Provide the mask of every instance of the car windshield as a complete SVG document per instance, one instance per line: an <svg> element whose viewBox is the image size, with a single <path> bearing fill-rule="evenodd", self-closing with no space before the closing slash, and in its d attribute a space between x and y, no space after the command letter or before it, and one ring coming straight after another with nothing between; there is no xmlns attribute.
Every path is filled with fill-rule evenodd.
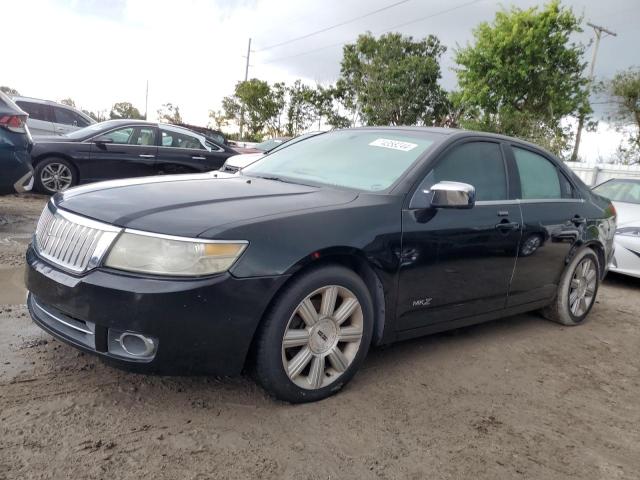
<svg viewBox="0 0 640 480"><path fill-rule="evenodd" d="M610 180L594 188L593 191L600 195L609 198L610 200L629 203L640 204L640 181L628 180L619 179L621 180Z"/></svg>
<svg viewBox="0 0 640 480"><path fill-rule="evenodd" d="M277 139L273 139L267 140L258 144L253 147L264 152L268 152L279 146L288 140L279 138Z"/></svg>
<svg viewBox="0 0 640 480"><path fill-rule="evenodd" d="M325 132L310 132L308 133L302 134L289 140L285 141L274 148L264 153L269 155L278 151L284 148L286 148L310 137L324 133Z"/></svg>
<svg viewBox="0 0 640 480"><path fill-rule="evenodd" d="M433 134L386 130L387 131L353 130L346 129L315 136L272 153L242 171L245 175L278 179L286 181L330 185L368 191L380 191L388 188L433 144L437 137Z"/></svg>
<svg viewBox="0 0 640 480"><path fill-rule="evenodd" d="M80 139L91 136L109 128L117 126L122 123L115 121L106 121L104 122L96 123L89 126L66 134L67 138Z"/></svg>

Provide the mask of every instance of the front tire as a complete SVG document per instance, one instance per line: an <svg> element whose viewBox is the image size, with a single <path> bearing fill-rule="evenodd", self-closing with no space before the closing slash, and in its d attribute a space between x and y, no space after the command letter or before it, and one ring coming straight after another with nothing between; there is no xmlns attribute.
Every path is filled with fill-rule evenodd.
<svg viewBox="0 0 640 480"><path fill-rule="evenodd" d="M256 372L258 382L272 395L279 399L293 403L311 402L325 398L339 391L353 377L366 356L371 340L373 328L373 306L370 294L362 279L352 271L340 266L326 266L309 271L293 281L279 296L265 318L259 334L256 352Z"/></svg>
<svg viewBox="0 0 640 480"><path fill-rule="evenodd" d="M43 160L36 165L35 172L35 187L39 192L51 195L74 186L78 183L78 178L76 170L72 164L66 160L61 158L50 157Z"/></svg>
<svg viewBox="0 0 640 480"><path fill-rule="evenodd" d="M549 320L568 326L575 326L584 322L595 302L600 282L600 267L597 255L590 248L585 248L577 253L567 267L560 280L556 297L551 305L543 309L543 316Z"/></svg>

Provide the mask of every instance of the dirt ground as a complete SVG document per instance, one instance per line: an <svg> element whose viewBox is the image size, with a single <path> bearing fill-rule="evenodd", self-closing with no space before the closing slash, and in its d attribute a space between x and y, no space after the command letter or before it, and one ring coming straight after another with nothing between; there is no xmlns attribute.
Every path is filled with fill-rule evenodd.
<svg viewBox="0 0 640 480"><path fill-rule="evenodd" d="M449 333L419 339L372 351L362 370L342 393L320 403L294 406L271 400L248 378L173 377L145 376L116 370L49 337L28 319L21 282L24 251L44 202L44 196L0 197L0 479L141 479L275 478L309 479L381 478L388 479L640 479L640 282L619 276L607 278L587 325L569 329L545 321L535 314L521 315Z"/></svg>

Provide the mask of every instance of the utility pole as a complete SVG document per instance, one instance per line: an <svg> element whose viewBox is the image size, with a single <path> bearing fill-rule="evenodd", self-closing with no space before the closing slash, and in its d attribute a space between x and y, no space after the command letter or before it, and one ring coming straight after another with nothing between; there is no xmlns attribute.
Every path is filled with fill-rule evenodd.
<svg viewBox="0 0 640 480"><path fill-rule="evenodd" d="M251 38L249 38L246 59L245 74L244 79L245 83L248 79L248 73L250 64L251 42ZM239 130L239 138L241 141L243 137L244 121L244 107L241 107L240 121Z"/></svg>
<svg viewBox="0 0 640 480"><path fill-rule="evenodd" d="M148 91L149 83L147 79L146 83L146 87L145 102L145 120L148 120L147 116L148 112Z"/></svg>
<svg viewBox="0 0 640 480"><path fill-rule="evenodd" d="M613 36L617 36L616 33L603 27L588 22L587 25L594 29L596 37L588 80L587 89L587 94L588 96L594 77L594 70L600 41L602 37L608 35ZM581 135L584 124L584 114L579 114L579 120L574 149L571 156L571 161L577 161L580 142L581 140Z"/></svg>

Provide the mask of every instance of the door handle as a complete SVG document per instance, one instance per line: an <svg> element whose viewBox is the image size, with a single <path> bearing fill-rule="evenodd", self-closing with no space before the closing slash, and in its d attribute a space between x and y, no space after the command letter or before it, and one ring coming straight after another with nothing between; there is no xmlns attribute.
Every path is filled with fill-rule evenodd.
<svg viewBox="0 0 640 480"><path fill-rule="evenodd" d="M191 158L195 160L206 160L206 158L202 156L192 156Z"/></svg>
<svg viewBox="0 0 640 480"><path fill-rule="evenodd" d="M506 219L503 220L503 221L495 225L495 228L499 230L519 230L521 225L517 222L511 222Z"/></svg>
<svg viewBox="0 0 640 480"><path fill-rule="evenodd" d="M139 157L142 158L155 158L155 155L149 154L140 154Z"/></svg>
<svg viewBox="0 0 640 480"><path fill-rule="evenodd" d="M575 215L571 220L572 223L577 226L581 225L586 223L587 219L578 215Z"/></svg>

